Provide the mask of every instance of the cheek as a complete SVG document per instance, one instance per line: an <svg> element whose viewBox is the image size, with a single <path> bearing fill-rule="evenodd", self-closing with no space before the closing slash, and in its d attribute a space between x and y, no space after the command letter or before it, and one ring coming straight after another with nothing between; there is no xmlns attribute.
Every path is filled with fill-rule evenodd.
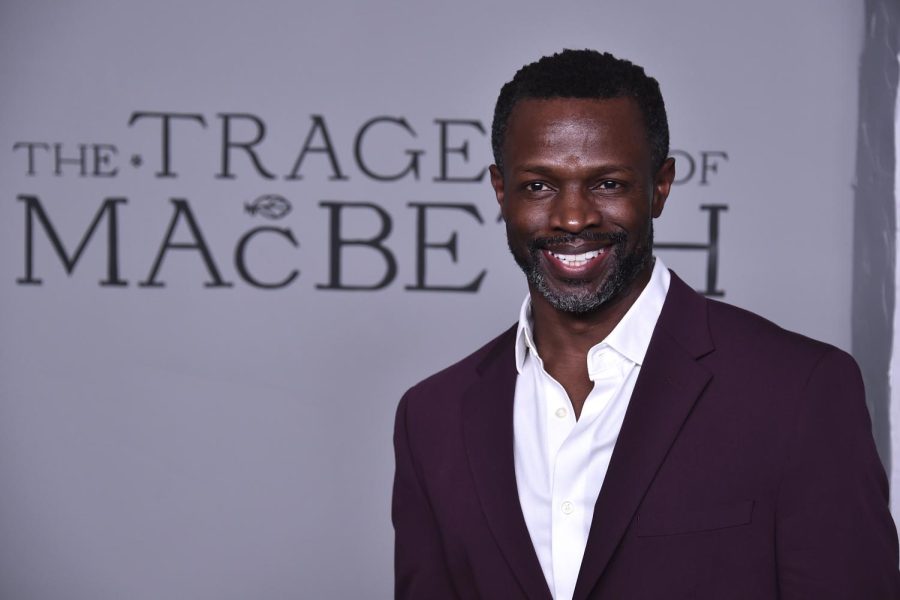
<svg viewBox="0 0 900 600"><path fill-rule="evenodd" d="M641 201L614 206L608 206L604 212L604 220L618 228L628 231L639 231L648 227L652 216L650 203Z"/></svg>
<svg viewBox="0 0 900 600"><path fill-rule="evenodd" d="M507 230L510 235L519 238L527 238L532 236L541 231L542 217L537 211L517 211L516 213L504 215L507 225Z"/></svg>
<svg viewBox="0 0 900 600"><path fill-rule="evenodd" d="M508 222L506 228L507 239L510 245L515 248L523 248L527 246L531 238L533 237L529 231L523 228L518 224Z"/></svg>

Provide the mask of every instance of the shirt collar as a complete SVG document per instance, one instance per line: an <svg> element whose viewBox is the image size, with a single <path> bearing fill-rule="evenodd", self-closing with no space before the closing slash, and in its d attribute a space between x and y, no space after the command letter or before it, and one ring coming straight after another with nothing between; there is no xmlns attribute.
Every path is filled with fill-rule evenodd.
<svg viewBox="0 0 900 600"><path fill-rule="evenodd" d="M643 361L668 291L671 277L668 270L659 258L655 258L655 264L648 283L634 303L607 337L591 349L591 353L603 346L608 346L637 365L641 365ZM533 338L533 324L530 295L527 295L522 303L516 337L516 368L521 374L528 351L539 357Z"/></svg>

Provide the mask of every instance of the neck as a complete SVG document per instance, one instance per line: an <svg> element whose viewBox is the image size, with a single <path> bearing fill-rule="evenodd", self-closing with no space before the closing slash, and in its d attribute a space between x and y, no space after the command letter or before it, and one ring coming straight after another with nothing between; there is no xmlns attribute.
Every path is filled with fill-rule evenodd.
<svg viewBox="0 0 900 600"><path fill-rule="evenodd" d="M618 294L596 310L585 314L568 313L557 310L535 289L531 289L534 342L542 359L547 372L563 386L572 404L576 419L580 417L584 403L593 385L589 378L586 356L591 347L604 340L621 320L634 303L649 281L652 271L652 262L650 267L645 269Z"/></svg>
<svg viewBox="0 0 900 600"><path fill-rule="evenodd" d="M535 289L530 289L531 293L534 340L542 357L578 357L583 360L589 349L606 338L618 324L637 299L650 280L652 269L652 265L640 273L627 287L596 310L584 314L564 312L555 308Z"/></svg>

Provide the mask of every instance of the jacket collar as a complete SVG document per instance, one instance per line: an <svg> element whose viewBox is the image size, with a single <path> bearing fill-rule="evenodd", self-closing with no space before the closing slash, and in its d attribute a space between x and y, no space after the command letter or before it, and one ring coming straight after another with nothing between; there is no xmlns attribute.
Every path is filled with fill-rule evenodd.
<svg viewBox="0 0 900 600"><path fill-rule="evenodd" d="M595 505L594 516L574 596L576 600L585 600L599 580L613 556L654 476L695 402L712 377L696 360L714 349L708 326L706 300L672 273L669 290L630 401L601 492ZM463 403L463 432L470 468L481 505L492 533L526 597L532 600L545 600L551 596L530 538L518 498L513 455L513 405L517 372L515 356L516 326L505 332L476 368L481 376L465 393Z"/></svg>
<svg viewBox="0 0 900 600"><path fill-rule="evenodd" d="M635 386L601 491L595 505L594 515L574 595L575 600L586 599L605 571L653 479L696 401L708 384L712 376L697 360L715 349L708 327L707 301L673 274L667 298L649 346L645 362Z"/></svg>
<svg viewBox="0 0 900 600"><path fill-rule="evenodd" d="M515 475L513 448L513 404L517 372L515 366L515 326L501 336L500 340L477 367L482 377L466 391L463 400L463 432L470 468L478 496L489 527L501 551L522 589L524 596L532 600L545 600L552 597L529 535L519 501Z"/></svg>

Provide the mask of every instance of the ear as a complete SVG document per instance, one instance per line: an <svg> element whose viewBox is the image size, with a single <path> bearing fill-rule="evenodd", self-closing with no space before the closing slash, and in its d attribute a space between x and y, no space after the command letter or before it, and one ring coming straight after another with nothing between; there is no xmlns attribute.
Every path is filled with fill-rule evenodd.
<svg viewBox="0 0 900 600"><path fill-rule="evenodd" d="M654 181L653 197L651 209L652 217L656 218L661 215L675 177L675 158L669 157L664 162L656 174Z"/></svg>
<svg viewBox="0 0 900 600"><path fill-rule="evenodd" d="M503 209L504 191L504 181L502 172L498 166L492 163L489 168L491 184L502 214Z"/></svg>

